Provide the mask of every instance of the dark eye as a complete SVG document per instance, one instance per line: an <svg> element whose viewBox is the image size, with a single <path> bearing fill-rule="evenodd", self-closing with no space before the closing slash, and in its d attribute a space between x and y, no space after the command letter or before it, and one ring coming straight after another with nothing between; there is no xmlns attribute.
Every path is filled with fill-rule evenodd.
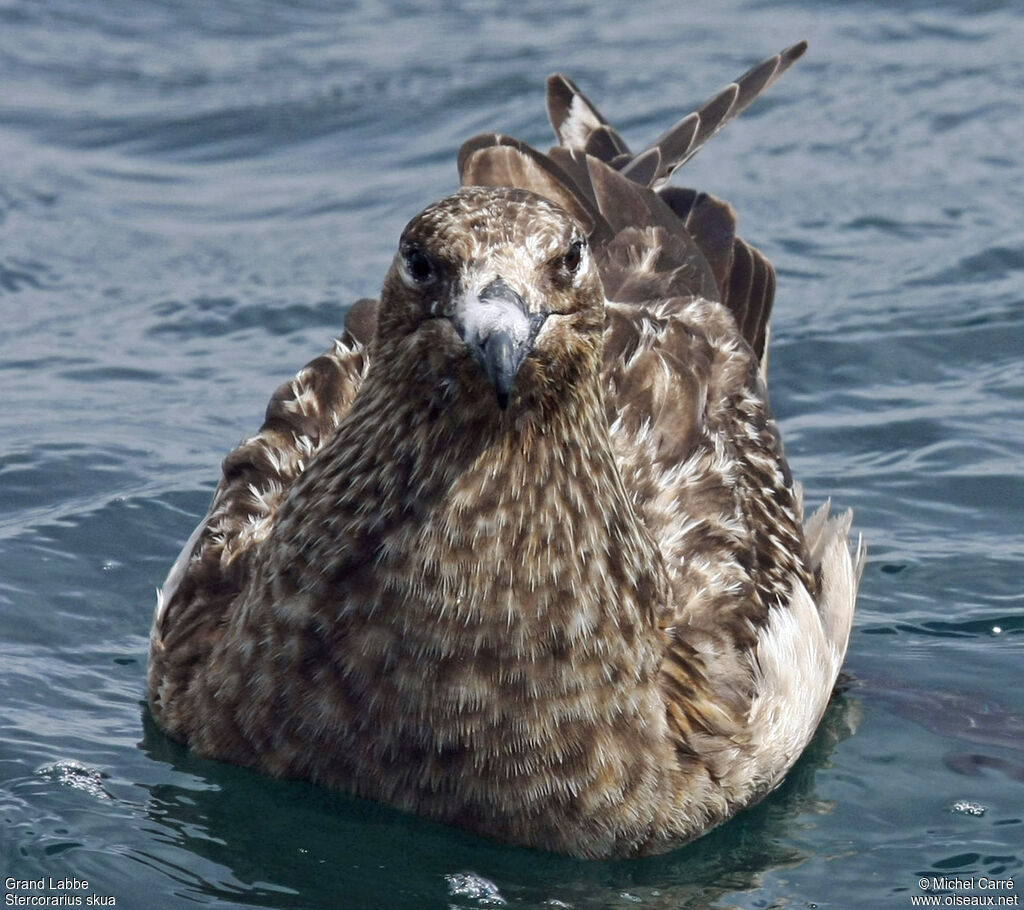
<svg viewBox="0 0 1024 910"><path fill-rule="evenodd" d="M562 261L563 266L570 275L575 274L581 264L584 245L584 241L580 240L576 240L571 244Z"/></svg>
<svg viewBox="0 0 1024 910"><path fill-rule="evenodd" d="M423 285L433 279L435 273L435 264L429 256L419 249L412 248L405 253L405 263L407 271L413 281Z"/></svg>

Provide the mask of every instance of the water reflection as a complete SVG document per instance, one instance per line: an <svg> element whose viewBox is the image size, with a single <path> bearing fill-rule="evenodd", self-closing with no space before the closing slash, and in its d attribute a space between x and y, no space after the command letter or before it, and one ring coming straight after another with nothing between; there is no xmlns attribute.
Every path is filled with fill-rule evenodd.
<svg viewBox="0 0 1024 910"><path fill-rule="evenodd" d="M170 765L172 782L148 785L147 814L186 857L199 856L223 871L221 875L180 881L195 899L233 900L247 906L301 907L496 906L503 901L521 906L591 908L634 902L647 908L701 908L714 906L724 895L760 887L765 873L801 864L811 854L798 845L801 830L813 826L812 818L833 809L815 793L815 775L827 766L836 744L854 733L860 714L859 701L841 693L834 699L813 742L780 789L757 806L695 843L660 857L614 862L589 862L503 846L372 803L299 782L273 780L229 765L200 759L166 738L144 711L142 748L148 757Z"/></svg>

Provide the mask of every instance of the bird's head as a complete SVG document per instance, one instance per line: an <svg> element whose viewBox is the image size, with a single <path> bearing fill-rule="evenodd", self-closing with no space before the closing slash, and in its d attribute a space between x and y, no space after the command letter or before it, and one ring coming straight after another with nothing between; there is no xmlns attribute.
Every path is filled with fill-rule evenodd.
<svg viewBox="0 0 1024 910"><path fill-rule="evenodd" d="M604 322L604 291L583 229L566 211L544 198L520 189L467 187L427 208L407 225L383 287L378 324L377 351L380 359L411 362L416 382L447 389L449 395L465 394L487 399L488 407L504 410L540 400L553 390L570 391L572 385L598 378Z"/></svg>

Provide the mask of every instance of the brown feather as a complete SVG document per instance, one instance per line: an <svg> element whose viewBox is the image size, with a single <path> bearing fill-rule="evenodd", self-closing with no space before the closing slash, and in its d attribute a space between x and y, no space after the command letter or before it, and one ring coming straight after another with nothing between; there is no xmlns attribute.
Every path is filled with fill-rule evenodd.
<svg viewBox="0 0 1024 910"><path fill-rule="evenodd" d="M527 188L562 205L588 232L593 232L601 221L583 196L575 189L571 178L548 158L520 141L498 134L484 134L467 141L460 150L458 164L463 186L488 186L493 187L510 186Z"/></svg>
<svg viewBox="0 0 1024 910"><path fill-rule="evenodd" d="M338 342L273 394L262 429L229 454L209 512L168 575L153 624L148 695L153 716L168 733L204 754L279 775L307 778L513 843L597 858L659 852L697 836L777 785L814 731L845 651L862 554L848 556L846 523L815 515L806 541L800 496L789 474L759 368L775 284L771 265L737 237L729 206L700 193L651 191L675 135L637 160L570 80L554 76L548 85L548 110L564 147L546 156L500 133L470 139L458 155L464 189L425 210L408 224L379 299L354 304ZM742 78L702 112L701 141L799 55L792 50ZM513 370L509 397L496 396L504 370Z"/></svg>
<svg viewBox="0 0 1024 910"><path fill-rule="evenodd" d="M581 151L608 162L619 156L629 156L630 152L624 141L593 104L568 77L554 73L547 81L547 107L549 119L561 146L576 151Z"/></svg>

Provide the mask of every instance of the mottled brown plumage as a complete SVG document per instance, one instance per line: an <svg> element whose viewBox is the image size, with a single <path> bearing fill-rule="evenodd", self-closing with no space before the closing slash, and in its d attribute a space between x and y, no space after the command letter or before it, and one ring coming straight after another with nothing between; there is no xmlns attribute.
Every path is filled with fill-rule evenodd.
<svg viewBox="0 0 1024 910"><path fill-rule="evenodd" d="M637 157L565 76L549 79L549 111L561 144L547 156L498 133L470 139L458 156L464 189L425 210L407 225L380 298L353 306L341 339L273 395L263 428L228 456L209 514L189 540L160 594L152 635L148 697L154 717L170 735L207 755L285 776L308 778L510 842L596 858L658 852L693 838L775 787L809 740L824 709L846 648L863 553L848 551L849 516L831 520L823 509L806 521L766 399L764 363L775 273L763 256L736 237L732 210L707 195L663 186L672 171L803 52L799 45L752 70Z"/></svg>

